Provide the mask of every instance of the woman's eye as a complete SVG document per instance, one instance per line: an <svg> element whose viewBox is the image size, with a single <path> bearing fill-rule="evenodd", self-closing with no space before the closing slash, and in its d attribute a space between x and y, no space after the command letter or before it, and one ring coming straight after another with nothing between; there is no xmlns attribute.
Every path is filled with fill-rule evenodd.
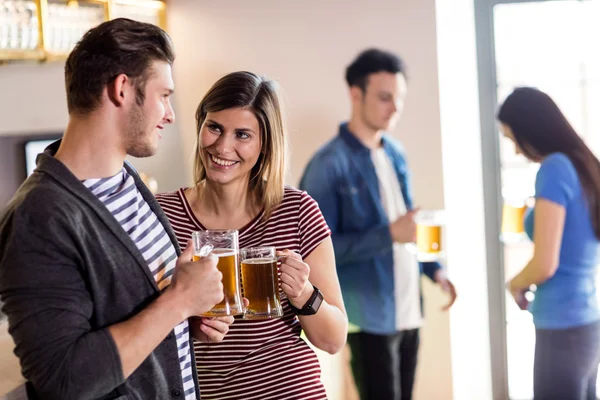
<svg viewBox="0 0 600 400"><path fill-rule="evenodd" d="M220 133L220 129L217 125L211 124L212 125L208 125L208 127L209 131L214 132Z"/></svg>

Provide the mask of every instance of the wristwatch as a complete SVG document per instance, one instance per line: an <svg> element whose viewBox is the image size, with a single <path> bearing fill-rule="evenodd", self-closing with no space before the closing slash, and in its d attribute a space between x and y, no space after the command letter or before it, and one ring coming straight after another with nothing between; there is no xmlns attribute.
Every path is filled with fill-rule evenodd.
<svg viewBox="0 0 600 400"><path fill-rule="evenodd" d="M311 296L301 309L297 308L290 303L289 303L292 310L295 314L300 315L312 315L316 314L320 307L323 301L323 296L319 289L313 285L314 290Z"/></svg>

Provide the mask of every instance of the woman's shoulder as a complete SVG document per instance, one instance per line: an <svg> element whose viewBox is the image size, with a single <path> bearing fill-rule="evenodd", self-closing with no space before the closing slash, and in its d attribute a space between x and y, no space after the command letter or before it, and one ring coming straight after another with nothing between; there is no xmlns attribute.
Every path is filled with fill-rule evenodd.
<svg viewBox="0 0 600 400"><path fill-rule="evenodd" d="M576 168L570 158L565 153L557 152L546 156L540 165L540 172L538 173L551 177L559 178L562 180L566 180L575 184L578 180L578 176Z"/></svg>
<svg viewBox="0 0 600 400"><path fill-rule="evenodd" d="M309 202L316 202L307 192L294 187L289 185L285 185L284 189L284 193L282 201L282 205L292 203L301 203L303 204Z"/></svg>
<svg viewBox="0 0 600 400"><path fill-rule="evenodd" d="M302 196L300 195L304 192L303 191L295 187L289 185L285 185L284 188L284 194L283 199L297 197Z"/></svg>
<svg viewBox="0 0 600 400"><path fill-rule="evenodd" d="M285 184L283 196L281 202L274 211L270 219L277 217L282 217L284 214L288 217L292 215L298 215L305 208L307 204L316 202L314 201L307 192L296 188Z"/></svg>
<svg viewBox="0 0 600 400"><path fill-rule="evenodd" d="M556 166L569 167L574 168L572 162L568 156L564 153L560 152L552 153L545 157L541 164L543 166Z"/></svg>
<svg viewBox="0 0 600 400"><path fill-rule="evenodd" d="M171 204L172 205L181 203L181 193L187 188L181 188L175 191L165 192L159 193L155 195L157 202L162 206Z"/></svg>

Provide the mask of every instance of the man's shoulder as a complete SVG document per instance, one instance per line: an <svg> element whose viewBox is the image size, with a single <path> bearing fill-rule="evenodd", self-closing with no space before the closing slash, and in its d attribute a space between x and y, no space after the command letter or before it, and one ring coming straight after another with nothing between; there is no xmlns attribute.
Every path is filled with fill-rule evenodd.
<svg viewBox="0 0 600 400"><path fill-rule="evenodd" d="M311 162L315 163L325 163L328 165L332 165L342 163L350 157L350 152L346 144L342 138L338 135L321 146L315 153L311 159Z"/></svg>
<svg viewBox="0 0 600 400"><path fill-rule="evenodd" d="M10 243L17 243L10 238L16 239L20 246L46 246L47 242L57 238L64 241L69 237L69 233L86 228L81 223L80 217L82 210L74 196L59 183L47 177L37 176L34 172L21 186L0 215L0 253Z"/></svg>
<svg viewBox="0 0 600 400"><path fill-rule="evenodd" d="M326 155L336 154L341 152L345 152L346 148L345 142L343 140L338 134L323 144L317 151L314 155L328 156Z"/></svg>
<svg viewBox="0 0 600 400"><path fill-rule="evenodd" d="M72 194L61 185L53 178L43 173L38 172L34 172L19 188L3 211L0 221L4 222L8 216L26 216L39 219L48 218L51 216L55 217L62 214L66 215L70 212L73 212L76 207Z"/></svg>
<svg viewBox="0 0 600 400"><path fill-rule="evenodd" d="M401 141L397 139L389 134L385 134L382 139L384 144L384 147L389 151L390 151L396 155L404 157L405 155L405 150L404 146Z"/></svg>

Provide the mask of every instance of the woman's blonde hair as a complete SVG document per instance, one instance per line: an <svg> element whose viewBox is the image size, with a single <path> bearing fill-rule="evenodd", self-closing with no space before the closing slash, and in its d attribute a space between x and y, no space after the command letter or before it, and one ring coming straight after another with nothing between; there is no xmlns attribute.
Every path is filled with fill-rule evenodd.
<svg viewBox="0 0 600 400"><path fill-rule="evenodd" d="M261 153L256 164L251 171L249 185L249 193L263 205L265 213L263 217L268 218L276 207L280 205L283 198L287 155L286 127L284 119L283 106L278 86L276 82L246 71L241 71L228 74L217 81L210 89L199 104L196 113L197 134L194 167L194 181L197 186L206 179L206 170L200 152L199 143L201 129L208 112L216 112L233 108L241 108L251 111L257 119L259 124L261 137Z"/></svg>

